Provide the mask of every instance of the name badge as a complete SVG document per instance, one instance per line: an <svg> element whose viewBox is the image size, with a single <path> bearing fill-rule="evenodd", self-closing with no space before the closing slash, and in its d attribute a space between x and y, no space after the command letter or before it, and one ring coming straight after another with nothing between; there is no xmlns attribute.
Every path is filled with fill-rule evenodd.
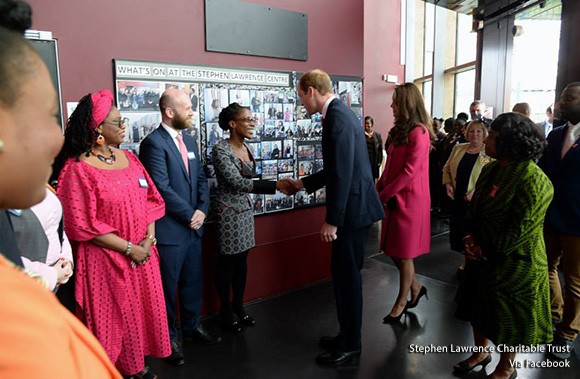
<svg viewBox="0 0 580 379"><path fill-rule="evenodd" d="M145 178L138 178L139 184L141 188L149 188L148 184Z"/></svg>
<svg viewBox="0 0 580 379"><path fill-rule="evenodd" d="M188 152L187 155L188 155L188 159L191 160L195 160L196 156L195 158L195 153L193 152Z"/></svg>

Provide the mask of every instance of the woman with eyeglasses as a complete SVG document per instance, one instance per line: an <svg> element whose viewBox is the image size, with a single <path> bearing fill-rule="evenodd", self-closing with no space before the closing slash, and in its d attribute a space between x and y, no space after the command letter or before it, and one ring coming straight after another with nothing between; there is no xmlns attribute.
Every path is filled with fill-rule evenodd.
<svg viewBox="0 0 580 379"><path fill-rule="evenodd" d="M76 314L99 340L113 363L123 375L141 378L157 378L145 365L144 356L166 357L171 353L166 314L155 234L155 221L163 216L165 211L164 202L139 160L132 153L113 147L123 143L125 127L119 111L114 105L111 91L102 90L83 97L68 121L63 149L60 155L65 162L59 177L57 193L63 205L65 228L73 246L77 270L75 286Z"/></svg>
<svg viewBox="0 0 580 379"><path fill-rule="evenodd" d="M252 180L256 175L256 163L252 152L245 140L254 138L255 121L249 108L241 106L237 103L232 103L219 113L219 127L231 134L228 139L220 141L213 147L212 156L218 184L217 192L211 206L211 212L216 220L218 247L219 251L216 270L216 283L221 306L220 315L222 326L232 332L236 333L241 331L240 323L245 326L255 325L255 320L244 311L243 302L247 271L247 256L250 250L255 244L254 235L253 204L249 193L274 194L277 189L284 191L285 183L265 180ZM230 288L234 297L230 300ZM234 319L234 314L239 318L239 322Z"/></svg>

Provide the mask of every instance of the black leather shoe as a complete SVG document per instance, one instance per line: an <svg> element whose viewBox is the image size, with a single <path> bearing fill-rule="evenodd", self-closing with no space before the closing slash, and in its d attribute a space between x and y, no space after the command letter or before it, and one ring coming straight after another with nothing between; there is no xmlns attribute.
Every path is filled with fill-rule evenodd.
<svg viewBox="0 0 580 379"><path fill-rule="evenodd" d="M178 341L174 340L171 340L171 347L172 351L171 355L165 358L164 357L165 362L177 367L182 366L185 362L183 354L181 347L181 345Z"/></svg>
<svg viewBox="0 0 580 379"><path fill-rule="evenodd" d="M467 360L462 361L455 365L454 364L453 373L456 376L462 376L470 373L478 366L482 366L482 369L486 369L484 368L490 363L492 359L491 354L489 354L486 358L472 366L469 366L466 361Z"/></svg>
<svg viewBox="0 0 580 379"><path fill-rule="evenodd" d="M206 345L213 345L221 342L223 339L219 336L215 336L210 334L205 330L201 324L191 333L185 337L198 341Z"/></svg>
<svg viewBox="0 0 580 379"><path fill-rule="evenodd" d="M333 351L339 350L340 346L340 336L338 335L333 337L328 336L324 336L320 338L319 342L319 346L326 350Z"/></svg>
<svg viewBox="0 0 580 379"><path fill-rule="evenodd" d="M407 307L405 307L403 311L397 316L392 316L389 314L386 315L383 319L383 323L386 324L390 324L399 323L403 315L405 315L406 318L406 311Z"/></svg>
<svg viewBox="0 0 580 379"><path fill-rule="evenodd" d="M353 351L345 352L340 351L325 353L321 354L316 357L316 363L321 365L330 366L353 365L357 365L359 362L360 354L360 350Z"/></svg>
<svg viewBox="0 0 580 379"><path fill-rule="evenodd" d="M255 324L256 323L254 318L246 314L241 316L239 314L238 316L240 320L240 323L244 326L254 326Z"/></svg>
<svg viewBox="0 0 580 379"><path fill-rule="evenodd" d="M221 325L223 329L227 330L229 332L233 333L237 333L241 332L242 329L240 323L237 321L232 321L228 322L226 321L221 321Z"/></svg>

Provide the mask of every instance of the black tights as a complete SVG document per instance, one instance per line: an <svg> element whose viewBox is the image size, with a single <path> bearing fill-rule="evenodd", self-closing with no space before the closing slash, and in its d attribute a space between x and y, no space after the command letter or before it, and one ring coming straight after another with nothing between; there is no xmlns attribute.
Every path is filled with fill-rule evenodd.
<svg viewBox="0 0 580 379"><path fill-rule="evenodd" d="M216 285L221 304L220 315L225 323L233 321L233 312L239 315L245 314L243 307L243 302L247 273L247 257L249 250L242 253L231 255L218 255L216 270ZM230 304L230 287L232 291L233 298Z"/></svg>

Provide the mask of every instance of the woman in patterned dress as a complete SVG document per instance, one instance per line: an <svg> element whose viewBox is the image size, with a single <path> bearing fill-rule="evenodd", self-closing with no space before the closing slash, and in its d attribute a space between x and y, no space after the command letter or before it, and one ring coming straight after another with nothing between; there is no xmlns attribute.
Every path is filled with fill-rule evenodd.
<svg viewBox="0 0 580 379"><path fill-rule="evenodd" d="M497 160L485 166L478 180L467 217L468 233L464 238L465 250L469 260L468 264L477 267L473 274L475 285L469 289L473 303L471 315L475 344L479 351L454 366L454 374L461 375L469 373L477 366L485 367L491 360L490 353L483 351L490 341L497 345L511 346L544 344L552 341L548 271L543 234L544 217L553 195L553 188L551 182L534 161L543 151L544 139L535 125L528 117L514 113L506 113L499 116L492 122L486 144L486 153ZM499 363L490 378L516 378L517 372L510 362L516 357L516 352L502 352Z"/></svg>
<svg viewBox="0 0 580 379"><path fill-rule="evenodd" d="M72 244L77 268L75 285L76 313L102 344L111 360L123 375L139 378L156 378L145 365L144 356L166 357L171 353L167 325L166 312L159 266L159 257L155 244L155 221L164 215L164 202L144 168L134 154L113 147L123 143L125 127L119 111L113 105L113 97L110 91L104 90L83 97L70 118L65 133L65 144L60 156L66 160L59 178L57 193L63 206L66 231Z"/></svg>
<svg viewBox="0 0 580 379"><path fill-rule="evenodd" d="M233 314L237 315L242 325L250 326L255 324L255 320L244 311L243 302L247 272L247 256L250 248L255 245L254 236L253 203L248 193L273 194L285 184L280 182L261 180L251 180L255 176L256 163L249 147L243 142L254 137L255 121L248 107L243 107L236 103L232 103L221 111L219 118L219 126L225 131L230 131L230 138L219 142L213 147L212 156L218 184L217 192L212 205L212 213L216 219L219 252L216 270L216 283L221 306L220 311L220 318L223 326L233 332L241 331L240 323L234 319ZM230 288L234 297L230 303Z"/></svg>

